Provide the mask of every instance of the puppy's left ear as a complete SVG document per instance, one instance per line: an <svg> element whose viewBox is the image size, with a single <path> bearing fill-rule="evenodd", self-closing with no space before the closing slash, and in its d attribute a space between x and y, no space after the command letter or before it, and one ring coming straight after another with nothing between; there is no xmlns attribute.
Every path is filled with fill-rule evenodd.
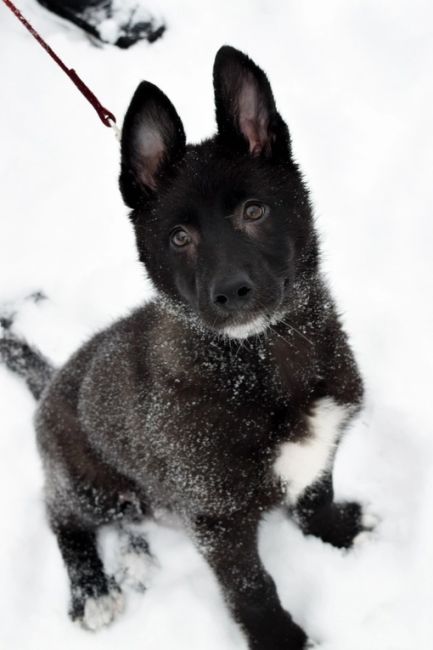
<svg viewBox="0 0 433 650"><path fill-rule="evenodd" d="M278 161L290 159L290 139L287 127L277 111L270 84L266 75L248 56L229 46L223 46L216 55L213 74L217 125L220 138L226 146L239 152L248 152L254 157L264 157Z"/></svg>

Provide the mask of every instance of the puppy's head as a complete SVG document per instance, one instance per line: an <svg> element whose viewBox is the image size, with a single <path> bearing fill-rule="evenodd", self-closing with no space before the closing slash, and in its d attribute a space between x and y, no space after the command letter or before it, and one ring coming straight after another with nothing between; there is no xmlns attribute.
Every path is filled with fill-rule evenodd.
<svg viewBox="0 0 433 650"><path fill-rule="evenodd" d="M264 330L268 324L290 311L296 285L315 271L317 260L316 243L307 193L297 167L292 160L288 128L277 111L269 82L264 72L245 55L227 45L217 52L214 67L214 79L217 131L216 137L196 145L187 145L182 123L170 100L150 82L141 82L130 104L123 126L120 186L125 203L130 207L140 256L157 288L169 299L192 310L204 326L236 338L241 338Z"/></svg>

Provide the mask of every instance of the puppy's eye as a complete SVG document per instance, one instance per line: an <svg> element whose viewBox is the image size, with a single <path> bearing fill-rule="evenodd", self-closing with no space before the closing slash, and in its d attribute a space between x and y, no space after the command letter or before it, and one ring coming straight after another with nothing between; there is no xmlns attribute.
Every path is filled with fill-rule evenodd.
<svg viewBox="0 0 433 650"><path fill-rule="evenodd" d="M255 201L250 201L245 204L244 208L243 213L244 218L250 221L256 221L264 217L267 212L267 209L265 205L259 202Z"/></svg>
<svg viewBox="0 0 433 650"><path fill-rule="evenodd" d="M183 228L179 228L171 233L170 240L173 245L178 248L184 247L192 241L190 236Z"/></svg>

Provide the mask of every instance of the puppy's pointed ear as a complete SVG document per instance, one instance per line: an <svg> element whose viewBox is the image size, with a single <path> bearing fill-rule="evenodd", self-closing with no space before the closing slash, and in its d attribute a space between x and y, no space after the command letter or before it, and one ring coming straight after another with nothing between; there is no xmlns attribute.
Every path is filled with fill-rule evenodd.
<svg viewBox="0 0 433 650"><path fill-rule="evenodd" d="M142 82L137 88L126 114L122 130L121 147L121 172L119 182L122 195L125 202L131 208L137 207L143 199L152 195L158 188L159 182L166 172L185 154L185 135L182 123L175 109L169 100L161 90L149 82Z"/></svg>
<svg viewBox="0 0 433 650"><path fill-rule="evenodd" d="M270 84L265 73L245 54L229 46L223 46L218 52L215 59L213 76L214 80L216 115L219 136L226 146L239 151L248 151L254 157L262 156L275 159L288 159L290 155L290 140L287 127L277 111Z"/></svg>

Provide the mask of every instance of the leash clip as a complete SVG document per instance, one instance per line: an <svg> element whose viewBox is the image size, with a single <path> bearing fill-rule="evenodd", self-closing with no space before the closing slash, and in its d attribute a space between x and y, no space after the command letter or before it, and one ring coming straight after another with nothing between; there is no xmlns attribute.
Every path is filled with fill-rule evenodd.
<svg viewBox="0 0 433 650"><path fill-rule="evenodd" d="M118 142L121 142L121 130L118 126L116 120L113 115L110 112L107 118L108 121L107 126L111 127Z"/></svg>

